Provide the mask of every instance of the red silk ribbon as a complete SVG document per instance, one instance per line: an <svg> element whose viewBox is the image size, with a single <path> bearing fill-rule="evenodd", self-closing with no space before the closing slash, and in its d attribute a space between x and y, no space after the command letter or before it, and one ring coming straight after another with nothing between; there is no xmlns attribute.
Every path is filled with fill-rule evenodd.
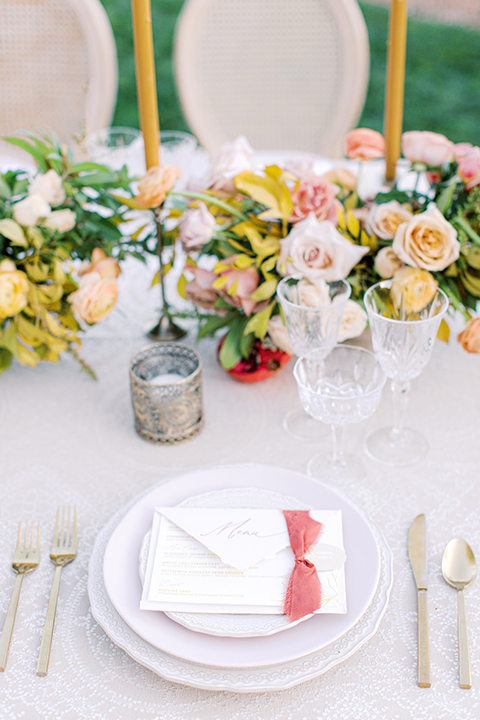
<svg viewBox="0 0 480 720"><path fill-rule="evenodd" d="M308 511L283 511L287 526L291 547L295 557L295 564L288 583L284 606L284 611L292 622L312 613L320 607L321 601L321 584L314 564L305 558L305 554L318 537L322 529L322 524L311 518Z"/></svg>

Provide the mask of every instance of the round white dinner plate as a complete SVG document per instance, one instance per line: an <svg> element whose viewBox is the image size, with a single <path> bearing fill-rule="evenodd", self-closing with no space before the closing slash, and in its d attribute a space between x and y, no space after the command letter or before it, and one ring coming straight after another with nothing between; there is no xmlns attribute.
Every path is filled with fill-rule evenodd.
<svg viewBox="0 0 480 720"><path fill-rule="evenodd" d="M379 536L383 541L361 509L346 496L334 489L302 474L270 466L246 464L218 467L189 473L173 479L148 491L115 516L116 523L105 551L103 561L103 577L107 593L116 611L135 634L157 649L188 662L225 668L247 668L265 666L292 661L313 653L337 640L354 627L371 603L377 587L381 565ZM138 554L143 537L151 526L154 505L174 506L193 496L209 491L252 486L292 496L305 503L311 508L342 511L345 549L347 554L346 573L347 601L348 612L344 615L317 615L283 633L266 637L238 638L208 636L202 633L194 633L170 619L162 612L140 610L141 583L138 572Z"/></svg>
<svg viewBox="0 0 480 720"><path fill-rule="evenodd" d="M191 630L217 636L232 637L258 637L270 635L293 627L311 617L311 614L291 623L286 615L266 614L262 615L250 614L243 614L184 612L164 612L169 618ZM225 490L215 491L190 498L181 503L182 507L216 507L234 508L232 507L295 510L308 509L308 505L294 498L269 490L254 488L229 488ZM150 530L143 539L139 556L139 573L142 584L146 569L151 533Z"/></svg>

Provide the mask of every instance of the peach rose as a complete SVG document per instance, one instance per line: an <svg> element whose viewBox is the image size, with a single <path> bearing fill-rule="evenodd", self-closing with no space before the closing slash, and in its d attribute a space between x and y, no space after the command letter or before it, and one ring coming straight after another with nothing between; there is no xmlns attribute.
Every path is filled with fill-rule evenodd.
<svg viewBox="0 0 480 720"><path fill-rule="evenodd" d="M287 329L283 322L281 315L276 315L269 320L267 328L267 332L274 345L279 349L291 355L294 354L290 344Z"/></svg>
<svg viewBox="0 0 480 720"><path fill-rule="evenodd" d="M368 317L366 311L356 302L350 299L346 301L341 320L337 343L360 336L364 331L368 322Z"/></svg>
<svg viewBox="0 0 480 720"><path fill-rule="evenodd" d="M417 313L425 308L435 295L437 288L437 283L431 274L427 271L421 269L409 267L404 267L394 273L391 286L390 295L395 308L403 310L405 314Z"/></svg>
<svg viewBox="0 0 480 720"><path fill-rule="evenodd" d="M218 277L216 273L202 268L187 266L187 269L194 274L193 280L187 282L184 289L187 296L196 306L208 311L214 310L214 304L218 297L218 293L213 287L213 283Z"/></svg>
<svg viewBox="0 0 480 720"><path fill-rule="evenodd" d="M412 217L411 211L397 201L394 200L383 204L372 206L369 212L366 225L367 232L374 233L378 237L384 240L392 240L400 223L408 222Z"/></svg>
<svg viewBox="0 0 480 720"><path fill-rule="evenodd" d="M367 161L384 157L386 147L384 138L379 132L366 128L357 128L346 134L345 141L345 155L350 159L354 160Z"/></svg>
<svg viewBox="0 0 480 720"><path fill-rule="evenodd" d="M310 213L306 219L297 223L290 232L288 236L281 241L281 253L277 266L280 275L295 274L300 274L310 280L323 279L329 281L344 279L369 249L352 243L339 233L333 224L328 221L319 222L314 214Z"/></svg>
<svg viewBox="0 0 480 720"><path fill-rule="evenodd" d="M457 157L458 167L457 171L467 190L471 190L475 186L480 184L480 148L475 146L465 150L464 152Z"/></svg>
<svg viewBox="0 0 480 720"><path fill-rule="evenodd" d="M393 243L392 248L399 259L408 265L431 271L442 271L459 258L460 244L457 238L457 232L436 207L431 207L420 214L414 215L408 223L401 224L397 229Z"/></svg>
<svg viewBox="0 0 480 720"><path fill-rule="evenodd" d="M99 322L106 318L115 306L118 296L118 287L115 279L103 279L95 272L90 272L81 279L78 289L69 295L68 300L71 303L73 312L87 323L91 325Z"/></svg>
<svg viewBox="0 0 480 720"><path fill-rule="evenodd" d="M421 163L430 167L438 167L454 158L454 144L443 135L436 133L425 131L411 131L403 133L402 138L402 153L406 159L413 163Z"/></svg>
<svg viewBox="0 0 480 720"><path fill-rule="evenodd" d="M319 177L312 175L299 181L298 185L290 190L292 195L293 207L293 212L289 219L291 223L296 223L306 218L310 213L314 213L318 220L328 220L337 225L337 209L340 205L336 198L339 188Z"/></svg>
<svg viewBox="0 0 480 720"><path fill-rule="evenodd" d="M92 253L91 262L85 261L84 260L77 274L81 277L93 272L97 273L102 279L114 279L118 277L121 271L118 260L112 257L107 257L106 253L100 248L95 248Z"/></svg>
<svg viewBox="0 0 480 720"><path fill-rule="evenodd" d="M376 255L374 263L374 269L381 278L388 279L392 277L396 271L404 267L404 264L395 254L391 246L383 247Z"/></svg>
<svg viewBox="0 0 480 720"><path fill-rule="evenodd" d="M321 176L325 180L330 183L332 183L353 192L356 188L357 182L356 176L351 172L345 168L337 167Z"/></svg>
<svg viewBox="0 0 480 720"><path fill-rule="evenodd" d="M463 331L458 336L458 340L466 351L472 353L480 353L480 318L474 318L469 321Z"/></svg>
<svg viewBox="0 0 480 720"><path fill-rule="evenodd" d="M138 204L147 209L152 209L160 206L165 199L166 195L174 186L181 175L181 171L177 166L164 165L150 168L144 176L140 180L138 184L138 193L136 197Z"/></svg>
<svg viewBox="0 0 480 720"><path fill-rule="evenodd" d="M199 201L198 208L190 208L184 215L180 223L180 227L179 238L182 244L183 248L187 251L198 249L209 242L213 237L216 227L215 217L210 213L205 203Z"/></svg>
<svg viewBox="0 0 480 720"><path fill-rule="evenodd" d="M17 270L13 262L5 260L0 265L0 319L11 317L17 314L27 306L29 286L26 275L22 272Z"/></svg>

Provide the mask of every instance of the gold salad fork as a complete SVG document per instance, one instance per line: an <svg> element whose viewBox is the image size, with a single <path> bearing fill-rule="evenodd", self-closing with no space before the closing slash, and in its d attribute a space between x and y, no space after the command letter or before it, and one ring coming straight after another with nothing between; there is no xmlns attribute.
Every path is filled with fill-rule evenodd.
<svg viewBox="0 0 480 720"><path fill-rule="evenodd" d="M13 569L17 574L2 632L0 639L0 671L4 671L6 665L17 609L23 578L26 573L32 571L38 566L40 558L40 524L37 525L36 542L35 539L35 531L33 522L29 525L27 521L25 528L25 532L23 532L21 522L19 526L17 543L12 564Z"/></svg>
<svg viewBox="0 0 480 720"><path fill-rule="evenodd" d="M75 558L77 550L77 519L75 505L71 514L70 506L57 509L57 513L53 539L50 554L50 558L56 567L49 600L36 671L38 676L47 676L56 611L60 583L61 569Z"/></svg>

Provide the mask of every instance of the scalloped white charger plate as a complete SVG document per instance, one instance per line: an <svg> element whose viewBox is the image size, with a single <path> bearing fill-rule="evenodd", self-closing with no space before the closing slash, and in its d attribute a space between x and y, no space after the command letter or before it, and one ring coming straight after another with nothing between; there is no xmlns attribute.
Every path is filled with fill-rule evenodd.
<svg viewBox="0 0 480 720"><path fill-rule="evenodd" d="M190 473L148 490L116 514L99 534L92 553L89 570L89 593L93 615L112 640L135 660L167 679L206 689L226 689L248 692L272 690L291 686L321 674L353 653L374 634L387 607L392 581L392 560L390 551L379 531L356 505L342 494L301 474L269 466L237 465ZM190 632L157 612L152 615L158 619L163 616L162 628L168 627L178 641L170 652L152 643L152 625L147 639L140 635L114 608L104 585L103 564L107 549L125 517L134 509L141 510L136 539L129 535L130 557L125 556L120 573L132 587L138 579L136 603L139 597L141 584L138 575L138 550L143 536L151 523L152 507L155 503L177 504L201 490L217 490L226 487L247 487L251 484L292 494L311 507L341 508L344 516L346 556L358 545L365 551L364 532L374 542L380 557L380 577L372 600L356 620L351 616L355 584L365 566L358 557L361 567L354 568L355 562L349 563L352 572L347 572L347 588L349 608L351 627L327 642L319 620L324 621L323 628L332 624L332 616L317 616L288 631L269 638L218 638ZM313 651L302 633L295 638L296 631L308 627L308 635L316 638ZM277 653L272 659L272 647L266 656L258 653L262 644L270 645L273 639ZM200 658L197 664L181 655L191 653ZM363 527L349 521L360 516L363 520ZM207 650L218 641L213 653ZM219 646L225 653L219 655Z"/></svg>

